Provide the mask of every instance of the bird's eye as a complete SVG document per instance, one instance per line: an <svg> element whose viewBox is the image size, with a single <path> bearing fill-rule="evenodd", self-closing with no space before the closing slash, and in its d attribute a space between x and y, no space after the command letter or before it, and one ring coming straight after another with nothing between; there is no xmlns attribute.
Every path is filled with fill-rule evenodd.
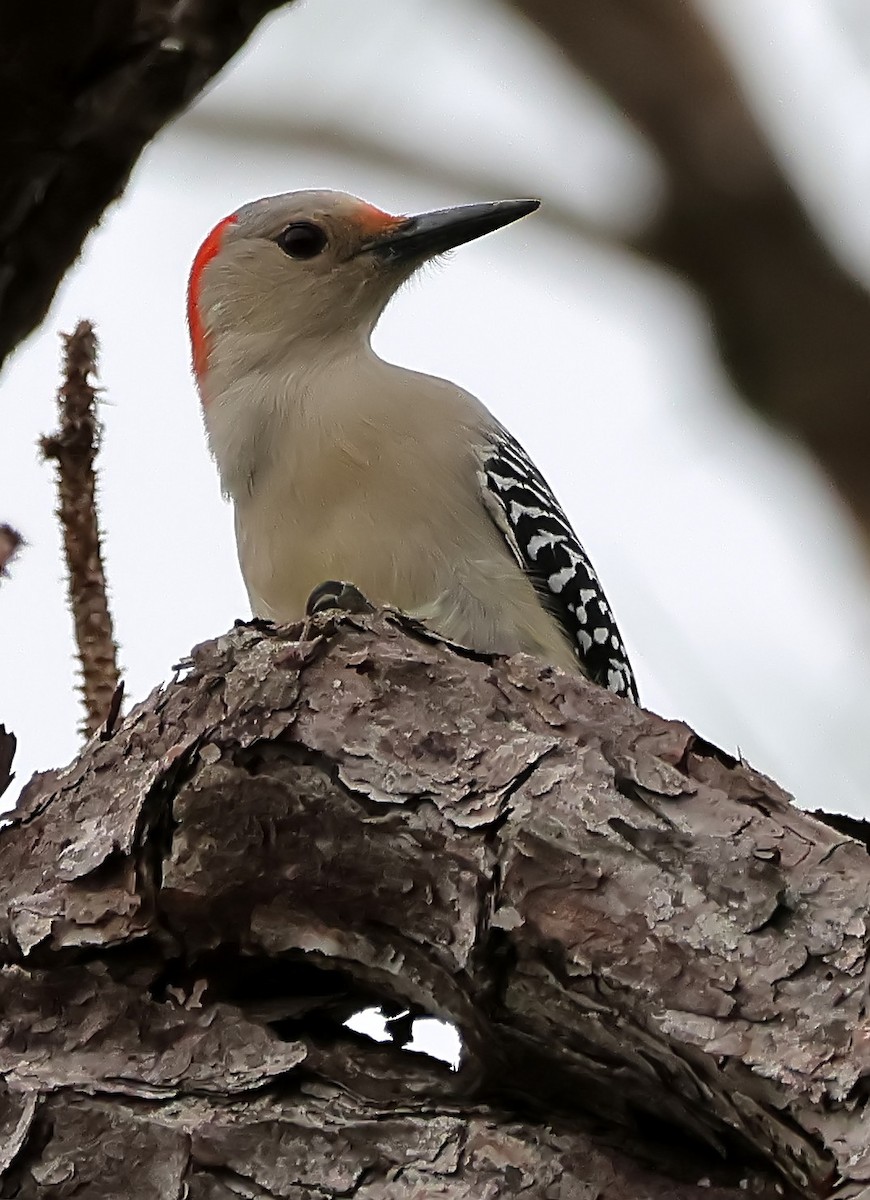
<svg viewBox="0 0 870 1200"><path fill-rule="evenodd" d="M325 248L327 241L326 233L317 225L310 222L299 222L288 225L276 238L277 245L291 258L303 260L315 257Z"/></svg>

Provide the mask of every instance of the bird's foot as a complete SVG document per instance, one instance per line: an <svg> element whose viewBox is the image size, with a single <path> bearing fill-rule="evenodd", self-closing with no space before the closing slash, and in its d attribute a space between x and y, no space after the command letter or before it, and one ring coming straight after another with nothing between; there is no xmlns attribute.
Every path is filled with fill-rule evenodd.
<svg viewBox="0 0 870 1200"><path fill-rule="evenodd" d="M233 625L234 629L247 628L262 632L271 632L275 627L275 622L270 619L254 616L248 619L242 619L238 618L234 620Z"/></svg>
<svg viewBox="0 0 870 1200"><path fill-rule="evenodd" d="M369 613L374 611L374 607L355 585L345 581L329 580L318 585L310 594L306 603L306 617L312 617L335 609L356 614Z"/></svg>

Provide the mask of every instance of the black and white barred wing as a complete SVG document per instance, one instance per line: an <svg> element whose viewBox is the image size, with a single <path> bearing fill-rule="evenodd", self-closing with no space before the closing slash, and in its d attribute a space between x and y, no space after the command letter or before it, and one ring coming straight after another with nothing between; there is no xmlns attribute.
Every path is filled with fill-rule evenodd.
<svg viewBox="0 0 870 1200"><path fill-rule="evenodd" d="M550 488L520 445L499 425L481 454L480 478L484 501L492 517L507 540L520 566L531 576L545 604L564 629L584 669L595 682L637 703L636 683L615 619L590 561Z"/></svg>

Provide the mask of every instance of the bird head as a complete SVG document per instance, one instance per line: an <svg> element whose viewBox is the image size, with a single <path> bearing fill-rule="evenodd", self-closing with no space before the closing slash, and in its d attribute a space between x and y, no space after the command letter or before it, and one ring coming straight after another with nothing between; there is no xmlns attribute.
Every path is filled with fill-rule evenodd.
<svg viewBox="0 0 870 1200"><path fill-rule="evenodd" d="M292 343L311 341L315 347L328 344L327 339L369 337L383 309L398 287L425 261L505 225L537 209L538 200L513 200L469 205L410 216L389 214L355 197L331 191L299 191L254 201L217 223L197 251L189 278L188 311L194 368L203 396L207 399L206 379L217 362L230 371L241 355L239 338L244 338L244 359L264 370Z"/></svg>

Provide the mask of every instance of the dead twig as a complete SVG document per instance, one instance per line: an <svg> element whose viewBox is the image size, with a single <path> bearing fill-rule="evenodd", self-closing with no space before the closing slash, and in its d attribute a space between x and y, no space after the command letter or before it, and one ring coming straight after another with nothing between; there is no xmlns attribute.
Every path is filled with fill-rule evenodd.
<svg viewBox="0 0 870 1200"><path fill-rule="evenodd" d="M96 409L97 391L90 378L96 373L97 342L91 322L82 320L71 335L62 335L64 346L63 383L58 393L59 429L55 434L41 438L40 446L45 459L57 463L58 515L62 527L68 574L68 595L73 616L78 656L82 674L81 688L85 710L84 731L89 737L104 723L119 684L117 652L107 594L96 498L95 459L99 449L101 428Z"/></svg>

